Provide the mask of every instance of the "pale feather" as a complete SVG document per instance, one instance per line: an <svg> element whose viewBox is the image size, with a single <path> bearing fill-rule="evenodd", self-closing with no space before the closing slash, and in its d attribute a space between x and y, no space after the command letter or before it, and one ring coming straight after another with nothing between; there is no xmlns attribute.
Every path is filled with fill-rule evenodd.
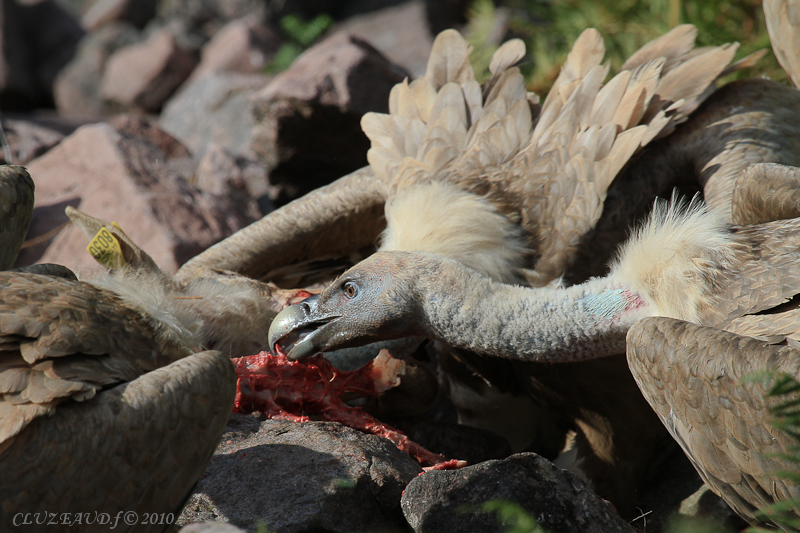
<svg viewBox="0 0 800 533"><path fill-rule="evenodd" d="M598 31L587 29L576 42L537 117L533 115L523 78L513 65L525 51L520 41L502 46L493 60L492 76L480 94L468 63L469 46L453 30L441 34L432 52L425 78L400 84L392 91L389 115L366 114L361 124L373 144L367 156L376 173L390 183L389 199L410 187L442 180L497 203L505 216L521 211L521 221L539 257L533 274L529 269L528 283L543 286L562 275L585 235L600 217L607 189L617 174L641 147L669 131L707 95L710 84L730 62L735 46L693 50L695 30L684 25L641 49L625 64L631 69L620 72L604 86L609 66L601 64L605 50ZM506 197L520 198L521 206L503 206Z"/></svg>
<svg viewBox="0 0 800 533"><path fill-rule="evenodd" d="M612 277L619 279L642 295L653 307L655 315L675 318L698 323L703 309L713 301L715 285L720 275L734 263L734 241L722 216L710 210L697 200L687 206L673 200L669 203L658 201L649 220L637 230L621 249L619 257L612 266Z"/></svg>
<svg viewBox="0 0 800 533"><path fill-rule="evenodd" d="M774 52L782 68L786 71L795 87L800 88L800 37L800 0L764 0L763 7L768 31Z"/></svg>
<svg viewBox="0 0 800 533"><path fill-rule="evenodd" d="M463 191L455 186L445 183L432 182L428 184L408 189L391 200L386 206L387 228L381 238L381 250L417 251L434 253L460 262L496 280L511 283L516 281L516 270L522 265L526 248L521 238L518 226L510 222L493 207L491 203L480 197Z"/></svg>

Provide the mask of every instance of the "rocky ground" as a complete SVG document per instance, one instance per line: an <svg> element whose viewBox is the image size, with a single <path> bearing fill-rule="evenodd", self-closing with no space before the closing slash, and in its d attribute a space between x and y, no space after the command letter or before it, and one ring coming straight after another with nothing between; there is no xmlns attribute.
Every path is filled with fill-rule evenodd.
<svg viewBox="0 0 800 533"><path fill-rule="evenodd" d="M8 148L2 160L27 166L37 185L33 224L17 266L41 262L61 263L84 275L100 268L85 250L89 240L68 222L63 208L70 205L98 218L115 221L167 271L174 272L186 259L294 198L366 164L367 141L358 124L366 111L386 111L389 89L397 82L423 73L435 30L464 23L464 0L398 1L161 0L2 0L2 51L0 57L0 110ZM250 531L299 532L322 531L502 531L497 513L485 507L487 501L513 501L549 531L661 531L672 512L711 518L716 528L741 526L721 502L708 492L678 449L653 473L657 482L642 497L642 517L628 524L579 479L532 453L512 455L507 443L493 434L455 425L444 401L423 416L390 421L428 448L471 461L466 469L422 474L419 465L384 439L328 422L296 423L235 414L207 471L178 520L184 531ZM282 73L265 74L289 39L278 22L292 12L308 19L325 12L335 21L322 38Z"/></svg>

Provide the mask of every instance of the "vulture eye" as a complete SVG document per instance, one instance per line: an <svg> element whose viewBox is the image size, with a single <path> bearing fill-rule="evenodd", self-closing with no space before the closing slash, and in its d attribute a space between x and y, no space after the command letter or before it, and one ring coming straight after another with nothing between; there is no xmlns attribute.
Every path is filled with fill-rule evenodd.
<svg viewBox="0 0 800 533"><path fill-rule="evenodd" d="M345 296L349 299L356 297L358 293L358 289L357 284L351 281L346 281L342 286L342 291Z"/></svg>

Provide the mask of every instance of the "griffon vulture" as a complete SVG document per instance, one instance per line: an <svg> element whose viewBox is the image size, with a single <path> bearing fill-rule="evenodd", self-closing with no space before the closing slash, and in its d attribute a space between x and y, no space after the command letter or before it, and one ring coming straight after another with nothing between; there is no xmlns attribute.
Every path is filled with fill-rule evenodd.
<svg viewBox="0 0 800 533"><path fill-rule="evenodd" d="M780 220L799 215L800 170L775 165L750 167L736 182L741 170L754 162L770 160L797 166L800 131L776 115L784 110L796 120L800 106L799 92L764 81L735 83L717 92L685 125L634 162L619 182L631 184L639 176L663 177L670 166L680 171L695 169L708 206L659 205L647 223L622 247L608 274L567 287L533 288L501 282L464 263L427 251L381 251L352 268L316 296L288 309L276 319L271 342L278 342L292 358L392 337L417 336L438 340L456 349L496 357L558 363L612 356L628 348L628 360L639 387L708 484L745 518L754 522L754 511L768 503L798 498L800 491L779 475L782 470L799 471L796 465L764 454L789 451L792 440L768 424L763 389L739 382L747 372L773 367L799 376L796 348L767 346L764 341L735 335L793 339L800 330L800 316L793 301L800 291L800 219ZM749 134L763 125L772 134L758 138ZM603 218L593 229L602 236ZM586 248L596 250L605 243L595 242ZM725 150L710 148L722 140ZM717 113L727 106L730 118ZM748 111L736 113L737 102Z"/></svg>
<svg viewBox="0 0 800 533"><path fill-rule="evenodd" d="M367 114L362 124L372 143L369 166L280 209L189 261L176 275L176 280L190 279L199 268L221 268L259 279L274 279L314 262L366 251L380 238L380 253L355 268L366 277L370 267L394 274L388 264L401 258L418 277L415 285L443 291L456 300L462 322L479 341L457 342L438 336L442 331L410 326L429 319L438 324L457 316L414 317L439 296L418 300L399 276L389 296L399 315L406 316L409 329L402 332L389 320L362 330L355 316L349 330L342 319L323 325L305 317L315 315L310 302L277 325L276 337L308 327L344 328L339 336L310 335L302 346L314 351L311 339L327 338L321 349L356 345L408 334L444 340L439 357L445 383L465 418L476 411L491 412L502 393L516 394L549 408L559 430L576 430L580 467L598 492L628 514L665 433L638 391L624 359L624 336L629 324L608 324L614 338L582 345L590 361L558 365L500 360L516 350L530 356L524 343L537 341L544 354L570 350L553 346L550 333L536 339L536 315L521 313L533 300L545 306L545 294L570 294L575 302L591 295L584 286L561 288L604 273L606 263L636 218L645 215L657 194L668 194L677 183L703 190L716 215L693 211L691 219L712 220L715 236L730 217L730 198L735 178L744 167L763 160L796 165L800 151L793 149L800 115L800 97L788 88L762 79L733 83L714 93L713 80L740 65L730 65L736 46L694 50L694 28L682 25L636 52L606 85L602 43L597 32L588 29L576 43L544 104L526 92L520 73L513 65L525 54L521 43L513 40L499 49L491 64L492 77L480 87L468 63L469 46L452 30L437 37L424 79L398 85L391 93L389 115ZM613 318L625 301L639 306L624 318L630 322L656 309L646 298L611 284L606 296L590 299ZM491 302L502 302L501 293L525 303L499 321ZM529 331L525 336L511 338L512 324ZM587 309L586 326L600 338ZM325 295L348 288L339 280ZM424 270L421 264L442 269Z"/></svg>
<svg viewBox="0 0 800 533"><path fill-rule="evenodd" d="M797 341L800 329L796 299L791 299L769 312L735 318L714 328L668 318L649 318L634 325L627 336L627 354L631 370L645 397L708 485L740 515L753 524L782 515L796 521L800 515L800 489L795 481L785 476L800 474L800 466L788 458L796 455L798 441L774 426L772 409L786 398L767 398L764 383L752 380L756 372L780 372L800 380L800 353ZM763 225L773 234L752 250L777 268L784 250L798 250L800 246L794 226L800 214L800 169L769 164L750 167L738 180L733 195L733 220L735 224L751 225L787 220ZM800 63L796 52L800 46L800 2L796 0L764 2L767 25L776 55L796 86L800 88ZM756 300L794 292L798 281L769 275L769 267L741 281L740 294ZM757 512L776 502L783 502L784 511L762 514ZM784 257L783 269L789 269L797 258L791 255ZM743 226L742 232L757 236L759 226Z"/></svg>

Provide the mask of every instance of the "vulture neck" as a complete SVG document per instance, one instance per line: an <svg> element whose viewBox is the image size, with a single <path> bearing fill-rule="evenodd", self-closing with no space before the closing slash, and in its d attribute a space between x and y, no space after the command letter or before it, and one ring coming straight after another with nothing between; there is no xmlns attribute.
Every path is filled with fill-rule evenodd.
<svg viewBox="0 0 800 533"><path fill-rule="evenodd" d="M636 321L655 312L653 307L631 288L612 277L597 279L564 289L533 289L497 283L463 269L455 269L461 272L437 274L438 282L449 288L446 292L424 290L420 293L422 330L427 337L438 339L457 347L484 354L529 361L554 362L576 361L624 353L626 332Z"/></svg>

